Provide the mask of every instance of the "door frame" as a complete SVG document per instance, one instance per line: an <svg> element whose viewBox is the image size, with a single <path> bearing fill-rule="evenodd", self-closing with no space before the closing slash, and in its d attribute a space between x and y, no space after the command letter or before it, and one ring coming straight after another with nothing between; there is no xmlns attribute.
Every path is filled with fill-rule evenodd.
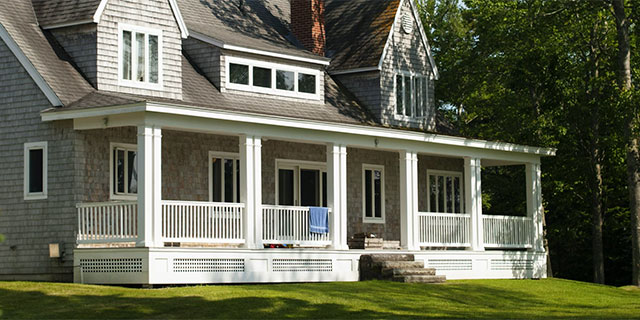
<svg viewBox="0 0 640 320"><path fill-rule="evenodd" d="M319 182L319 196L320 204L321 206L324 193L323 174L327 174L326 163L324 162L309 161L288 159L275 159L275 201L276 205L279 205L279 169L286 169L294 171L294 206L300 206L301 193L300 182L300 169L311 170L316 170L320 171Z"/></svg>

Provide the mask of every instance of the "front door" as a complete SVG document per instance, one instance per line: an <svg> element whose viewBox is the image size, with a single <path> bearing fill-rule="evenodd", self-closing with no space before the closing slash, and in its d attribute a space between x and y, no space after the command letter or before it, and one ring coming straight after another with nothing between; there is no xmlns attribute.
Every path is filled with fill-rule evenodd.
<svg viewBox="0 0 640 320"><path fill-rule="evenodd" d="M301 206L327 206L326 193L326 172L319 169L307 168L296 166L294 167L280 167L278 170L278 205Z"/></svg>

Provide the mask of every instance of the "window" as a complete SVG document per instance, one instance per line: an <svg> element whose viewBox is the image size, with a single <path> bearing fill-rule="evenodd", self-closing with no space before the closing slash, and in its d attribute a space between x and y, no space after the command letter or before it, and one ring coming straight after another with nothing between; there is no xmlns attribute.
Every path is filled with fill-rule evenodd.
<svg viewBox="0 0 640 320"><path fill-rule="evenodd" d="M396 115L401 117L418 118L423 118L427 115L428 87L429 84L428 77L420 75L414 75L404 72L396 74L395 85L396 95L395 93L396 105Z"/></svg>
<svg viewBox="0 0 640 320"><path fill-rule="evenodd" d="M231 202L240 203L240 161L237 154L221 153L216 153L210 152L209 155L209 186L210 194L209 199L213 202Z"/></svg>
<svg viewBox="0 0 640 320"><path fill-rule="evenodd" d="M320 99L319 92L319 82L320 70L284 65L234 57L227 57L227 75L228 79L227 88L248 91L278 95L311 99Z"/></svg>
<svg viewBox="0 0 640 320"><path fill-rule="evenodd" d="M47 160L48 150L47 152L48 145L46 141L42 142L24 143L24 199L28 200L47 199L47 175L48 169Z"/></svg>
<svg viewBox="0 0 640 320"><path fill-rule="evenodd" d="M111 143L111 150L110 158L111 166L111 199L118 200L128 200L135 199L137 194L138 179L137 170L137 149L136 145Z"/></svg>
<svg viewBox="0 0 640 320"><path fill-rule="evenodd" d="M119 24L119 53L120 57L119 70L119 83L122 85L138 87L150 89L161 89L161 65L162 31L134 26Z"/></svg>
<svg viewBox="0 0 640 320"><path fill-rule="evenodd" d="M427 173L428 177L427 182L428 184L427 189L429 193L428 202L428 207L430 212L449 213L462 213L464 209L462 199L463 195L462 190L462 173L455 172L428 170Z"/></svg>
<svg viewBox="0 0 640 320"><path fill-rule="evenodd" d="M277 171L276 175L277 193L277 205L298 206L318 206L327 207L327 175L324 163L306 162L302 163L283 160L277 160Z"/></svg>
<svg viewBox="0 0 640 320"><path fill-rule="evenodd" d="M363 169L363 221L370 223L384 223L385 215L384 179L384 166L364 164Z"/></svg>

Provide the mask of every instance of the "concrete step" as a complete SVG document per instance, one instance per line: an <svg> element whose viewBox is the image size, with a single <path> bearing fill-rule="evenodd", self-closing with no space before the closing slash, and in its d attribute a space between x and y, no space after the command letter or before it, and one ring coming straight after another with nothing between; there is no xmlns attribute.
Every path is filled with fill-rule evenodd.
<svg viewBox="0 0 640 320"><path fill-rule="evenodd" d="M385 261L414 261L414 258L415 259L413 254L372 254L368 255L362 255L360 259L363 260L363 259L374 263L377 263Z"/></svg>
<svg viewBox="0 0 640 320"><path fill-rule="evenodd" d="M411 283L443 283L446 281L446 277L442 275L405 275L403 276L394 276L392 280L398 282Z"/></svg>
<svg viewBox="0 0 640 320"><path fill-rule="evenodd" d="M387 278L391 278L395 276L414 275L435 275L436 271L434 268L386 268L382 270L383 277Z"/></svg>
<svg viewBox="0 0 640 320"><path fill-rule="evenodd" d="M424 263L421 261L383 261L376 264L377 265L378 265L383 269L389 268L396 269L421 268L424 268Z"/></svg>

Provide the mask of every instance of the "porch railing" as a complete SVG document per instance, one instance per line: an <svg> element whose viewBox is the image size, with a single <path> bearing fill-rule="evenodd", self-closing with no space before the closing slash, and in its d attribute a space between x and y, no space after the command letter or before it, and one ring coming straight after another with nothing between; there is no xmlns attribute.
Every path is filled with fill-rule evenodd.
<svg viewBox="0 0 640 320"><path fill-rule="evenodd" d="M532 219L528 217L489 215L483 215L483 234L485 247L492 248L532 248L533 229Z"/></svg>
<svg viewBox="0 0 640 320"><path fill-rule="evenodd" d="M78 216L78 226L77 243L83 243L126 242L134 242L137 238L137 202L132 201L126 202L81 203L76 205Z"/></svg>
<svg viewBox="0 0 640 320"><path fill-rule="evenodd" d="M244 243L243 221L245 207L243 203L224 203L202 202L170 201L162 200L162 241L167 242L221 243Z"/></svg>
<svg viewBox="0 0 640 320"><path fill-rule="evenodd" d="M263 243L268 244L290 244L304 246L327 246L331 244L331 238L329 234L320 234L310 232L309 217L309 207L286 206L262 205L263 229ZM329 209L329 221L331 221L331 209Z"/></svg>
<svg viewBox="0 0 640 320"><path fill-rule="evenodd" d="M471 220L469 214L436 213L426 212L418 212L418 245L424 247L466 247L470 246L470 236Z"/></svg>

